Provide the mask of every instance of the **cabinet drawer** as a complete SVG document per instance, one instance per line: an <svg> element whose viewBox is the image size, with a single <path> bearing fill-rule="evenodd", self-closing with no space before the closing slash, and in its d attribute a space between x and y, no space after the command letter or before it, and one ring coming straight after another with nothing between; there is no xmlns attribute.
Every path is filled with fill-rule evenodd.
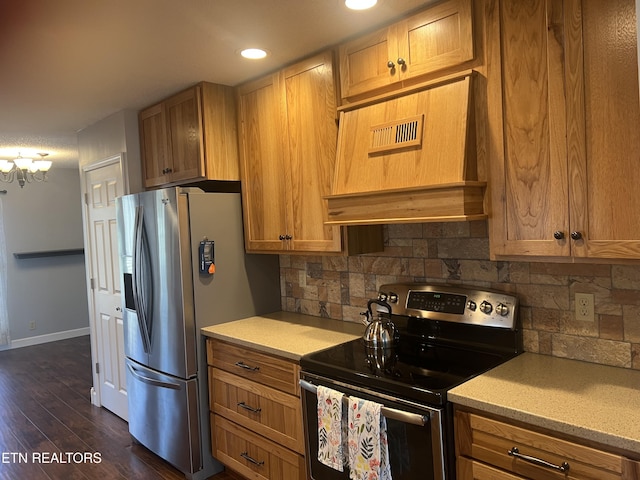
<svg viewBox="0 0 640 480"><path fill-rule="evenodd" d="M208 364L220 369L299 397L299 388L298 384L299 374L299 366L293 361L275 357L249 349L212 339L207 339L207 358Z"/></svg>
<svg viewBox="0 0 640 480"><path fill-rule="evenodd" d="M458 456L466 456L526 478L532 478L542 480L578 479L585 480L604 480L625 479L625 462L629 461L621 456L505 423L468 412L456 411L456 447ZM557 466L567 462L569 466L568 472L564 473L549 466L539 466L508 454L515 446L520 454L536 458ZM473 476L464 478L485 478Z"/></svg>
<svg viewBox="0 0 640 480"><path fill-rule="evenodd" d="M211 390L210 401L210 410L253 431L304 455L303 421L300 398L248 380L213 367L209 367L209 385Z"/></svg>
<svg viewBox="0 0 640 480"><path fill-rule="evenodd" d="M523 477L514 475L503 471L482 463L463 457L459 457L457 460L457 476L458 480L523 480Z"/></svg>
<svg viewBox="0 0 640 480"><path fill-rule="evenodd" d="M246 477L258 480L267 479L279 480L284 479L305 479L305 470L304 457L257 435L217 415L211 414L212 436L212 453L219 461Z"/></svg>

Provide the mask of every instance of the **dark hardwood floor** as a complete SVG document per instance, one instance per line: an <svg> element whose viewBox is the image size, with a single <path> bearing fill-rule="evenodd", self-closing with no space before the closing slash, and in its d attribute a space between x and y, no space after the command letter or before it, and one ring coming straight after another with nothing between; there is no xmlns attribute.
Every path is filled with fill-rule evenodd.
<svg viewBox="0 0 640 480"><path fill-rule="evenodd" d="M0 479L22 480L127 479L149 479L182 480L185 476L145 448L132 442L126 422L104 409L90 404L90 390L92 383L89 336L85 336L29 347L0 351ZM242 480L239 476L225 472L215 476L210 480Z"/></svg>

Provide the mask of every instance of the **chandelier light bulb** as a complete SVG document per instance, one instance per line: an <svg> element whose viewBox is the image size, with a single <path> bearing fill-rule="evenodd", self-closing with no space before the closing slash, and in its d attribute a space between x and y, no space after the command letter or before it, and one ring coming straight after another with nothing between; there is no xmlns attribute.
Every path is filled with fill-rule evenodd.
<svg viewBox="0 0 640 480"><path fill-rule="evenodd" d="M0 160L0 172L6 173L10 172L13 168L14 166L13 162L5 160Z"/></svg>
<svg viewBox="0 0 640 480"><path fill-rule="evenodd" d="M14 161L15 164L18 169L23 170L30 170L33 160L30 158L25 158L18 155L18 156Z"/></svg>

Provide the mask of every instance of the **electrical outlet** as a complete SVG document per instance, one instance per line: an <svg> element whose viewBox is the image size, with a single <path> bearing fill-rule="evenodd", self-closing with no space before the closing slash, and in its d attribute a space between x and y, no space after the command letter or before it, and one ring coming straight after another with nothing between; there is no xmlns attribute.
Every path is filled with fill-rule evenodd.
<svg viewBox="0 0 640 480"><path fill-rule="evenodd" d="M36 322L34 321L30 321L29 324L29 330L35 330L36 328Z"/></svg>
<svg viewBox="0 0 640 480"><path fill-rule="evenodd" d="M595 317L594 312L594 295L589 293L575 293L575 316L576 320L591 322L593 322Z"/></svg>

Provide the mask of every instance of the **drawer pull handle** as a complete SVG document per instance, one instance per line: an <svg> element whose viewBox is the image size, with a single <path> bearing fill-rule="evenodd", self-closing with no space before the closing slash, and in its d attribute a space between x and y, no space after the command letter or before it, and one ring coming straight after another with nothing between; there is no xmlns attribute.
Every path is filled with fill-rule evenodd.
<svg viewBox="0 0 640 480"><path fill-rule="evenodd" d="M248 405L243 402L239 402L238 404L237 402L237 406L253 413L259 413L261 412L261 408L255 408Z"/></svg>
<svg viewBox="0 0 640 480"><path fill-rule="evenodd" d="M248 455L248 452L242 452L240 455L241 457L257 466L263 466L265 462L263 461L258 461Z"/></svg>
<svg viewBox="0 0 640 480"><path fill-rule="evenodd" d="M569 462L563 462L560 466L535 457L519 453L518 448L514 446L507 452L509 456L513 456L514 457L536 465L545 467L563 472L563 473L569 471L570 467Z"/></svg>
<svg viewBox="0 0 640 480"><path fill-rule="evenodd" d="M237 362L236 361L235 365L241 368L252 371L259 371L260 369L261 368L257 366L253 367L250 366L241 361Z"/></svg>

